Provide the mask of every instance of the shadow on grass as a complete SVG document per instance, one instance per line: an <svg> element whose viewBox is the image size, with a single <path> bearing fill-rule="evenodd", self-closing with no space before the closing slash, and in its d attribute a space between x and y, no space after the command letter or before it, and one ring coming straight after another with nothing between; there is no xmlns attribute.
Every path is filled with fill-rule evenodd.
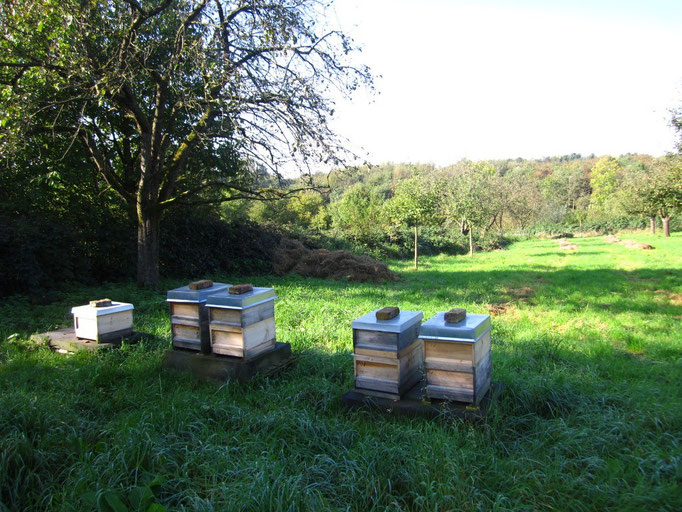
<svg viewBox="0 0 682 512"><path fill-rule="evenodd" d="M396 477L397 471L419 454L433 458L435 448L477 442L472 451L499 460L536 451L532 456L548 465L552 456L567 447L566 459L577 464L607 447L614 451L608 456L628 459L632 445L653 433L660 439L682 427L682 410L674 405L677 398L664 390L676 388L676 364L653 361L604 345L601 350L586 353L574 351L547 335L506 344L504 339L493 339L493 379L505 383L505 389L492 408L486 425L473 429L456 421L387 418L368 412L347 412L340 403L341 395L353 387L353 365L350 351L329 352L314 346L295 352L297 363L282 372L246 382L209 383L195 379L190 374L162 369L161 360L166 339L102 353L49 357L45 349L16 348L12 359L0 367L0 383L5 391L0 398L0 439L7 443L6 470L0 478L0 493L18 509L27 508L63 488L77 501L83 481L92 489L127 489L139 484L137 475L169 475L160 486L159 499L167 506L178 508L187 489L200 493L207 491L197 481L215 488L215 475L228 482L246 468L257 475L268 460L287 461L282 474L294 478L306 475L321 485L329 476L307 474L319 461L337 457L340 451L348 463L357 464L373 478L381 470L380 481ZM406 452L393 459L383 458L397 448ZM386 453L370 447L390 445ZM417 487L407 486L404 492L416 492ZM433 471L443 471L439 463Z"/></svg>

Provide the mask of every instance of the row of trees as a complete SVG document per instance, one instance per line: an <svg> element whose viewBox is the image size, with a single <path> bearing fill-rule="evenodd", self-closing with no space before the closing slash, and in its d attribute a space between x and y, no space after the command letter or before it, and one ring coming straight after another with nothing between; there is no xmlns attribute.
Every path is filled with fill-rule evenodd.
<svg viewBox="0 0 682 512"><path fill-rule="evenodd" d="M401 226L412 230L415 267L418 266L419 229L440 226L466 237L470 254L474 253L475 245L493 236L499 237L507 231L525 231L549 224L563 225L567 231L573 226L582 229L584 224L607 226L615 220L637 226L639 218L649 218L652 231L657 217L661 219L664 235L669 236L670 217L682 209L682 157L673 155L655 159L647 155L626 155L619 158L570 155L540 161L516 160L477 162L464 161L438 170L432 165L387 164L350 173L340 173L331 179L332 189L324 196L310 191L274 208L254 204L246 213L254 220L324 232L347 239L362 247L373 248L378 240L392 237Z"/></svg>

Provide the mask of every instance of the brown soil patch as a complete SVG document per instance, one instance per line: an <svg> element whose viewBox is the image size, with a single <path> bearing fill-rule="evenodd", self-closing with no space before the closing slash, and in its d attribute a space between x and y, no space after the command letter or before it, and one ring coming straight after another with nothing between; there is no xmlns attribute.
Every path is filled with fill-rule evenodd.
<svg viewBox="0 0 682 512"><path fill-rule="evenodd" d="M529 287L520 287L522 288L511 289L507 290L507 293L516 298L529 298L535 294L535 290Z"/></svg>
<svg viewBox="0 0 682 512"><path fill-rule="evenodd" d="M505 313L509 310L511 306L510 302L503 303L487 304L486 306L488 310L492 316L496 316L501 315Z"/></svg>
<svg viewBox="0 0 682 512"><path fill-rule="evenodd" d="M657 295L663 295L669 300L672 305L678 306L682 306L682 294L670 292L666 290L657 290L652 292Z"/></svg>
<svg viewBox="0 0 682 512"><path fill-rule="evenodd" d="M356 282L373 282L396 281L399 276L388 268L385 264L366 255L357 255L345 250L330 251L323 249L309 249L297 240L283 239L275 252L274 272L279 275L295 273L303 276L336 280L346 279Z"/></svg>
<svg viewBox="0 0 682 512"><path fill-rule="evenodd" d="M609 235L604 237L604 241L608 243L620 243L621 241L619 238L613 235Z"/></svg>

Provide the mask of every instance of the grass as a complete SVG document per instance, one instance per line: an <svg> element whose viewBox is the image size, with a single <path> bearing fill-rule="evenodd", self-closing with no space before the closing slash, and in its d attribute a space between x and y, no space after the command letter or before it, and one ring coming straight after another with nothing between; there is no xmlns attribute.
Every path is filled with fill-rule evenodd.
<svg viewBox="0 0 682 512"><path fill-rule="evenodd" d="M213 385L161 369L161 353L169 347L169 325L163 293L137 290L131 283L69 289L52 296L49 304L35 305L26 296L3 299L0 310L0 509L17 510L359 510L620 510L681 510L682 498L682 235L666 239L644 235L629 236L656 246L654 251L633 250L595 238L573 239L580 249L572 253L559 250L555 240L517 242L509 250L466 256L424 258L418 273L406 262L391 263L403 278L393 285L353 284L286 276L212 276L217 280L275 286L279 298L276 304L278 339L290 343L299 360L289 371L267 378ZM483 425L458 421L395 418L345 410L340 403L341 394L353 387L350 320L385 304L424 312L425 318L454 305L483 314L493 309L493 378L506 386ZM70 324L69 306L105 296L135 303L135 329L154 335L154 340L108 353L65 356L31 344L29 334ZM169 279L163 283L164 290L183 284Z"/></svg>

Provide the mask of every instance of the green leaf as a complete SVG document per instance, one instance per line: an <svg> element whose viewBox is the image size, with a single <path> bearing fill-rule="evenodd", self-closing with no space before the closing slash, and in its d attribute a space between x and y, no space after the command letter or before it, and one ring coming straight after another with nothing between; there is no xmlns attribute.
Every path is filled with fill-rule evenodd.
<svg viewBox="0 0 682 512"><path fill-rule="evenodd" d="M102 512L128 512L129 509L126 506L121 500L117 493L110 491L105 491L100 497L98 501L98 509Z"/></svg>
<svg viewBox="0 0 682 512"><path fill-rule="evenodd" d="M149 486L139 486L132 489L129 494L128 499L132 508L139 511L144 511L153 502L154 498L154 494Z"/></svg>

